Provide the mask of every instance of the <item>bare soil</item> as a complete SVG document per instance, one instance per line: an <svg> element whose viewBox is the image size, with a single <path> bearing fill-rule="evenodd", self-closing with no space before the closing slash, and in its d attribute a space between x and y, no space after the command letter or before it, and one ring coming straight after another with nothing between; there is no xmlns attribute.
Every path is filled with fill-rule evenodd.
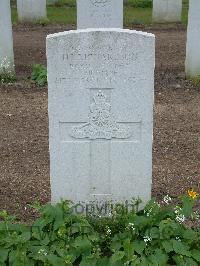
<svg viewBox="0 0 200 266"><path fill-rule="evenodd" d="M71 29L61 25L36 26L24 25L14 26L14 45L17 80L15 84L0 85L0 203L0 209L5 209L12 213L19 213L24 220L33 219L34 213L26 210L27 204L37 200L47 203L50 199L48 136L47 87L38 87L28 79L31 73L31 64L40 63L46 64L45 47L45 38L47 34ZM159 201L166 194L177 196L185 192L191 187L200 192L200 86L193 86L191 82L185 79L184 70L186 31L183 27L175 26L171 27L153 28L142 29L156 34L156 61L155 84L155 105L154 128L153 171L153 188L152 193Z"/></svg>

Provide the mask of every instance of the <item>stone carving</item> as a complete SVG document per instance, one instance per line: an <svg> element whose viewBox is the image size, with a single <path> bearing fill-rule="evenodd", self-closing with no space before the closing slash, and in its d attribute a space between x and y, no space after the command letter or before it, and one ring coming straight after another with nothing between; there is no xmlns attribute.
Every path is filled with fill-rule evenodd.
<svg viewBox="0 0 200 266"><path fill-rule="evenodd" d="M123 28L123 0L77 0L77 29L98 28Z"/></svg>
<svg viewBox="0 0 200 266"><path fill-rule="evenodd" d="M86 138L91 139L105 139L109 140L113 138L125 139L130 138L132 134L130 129L128 126L120 124L115 121L111 112L111 106L110 101L109 103L106 96L100 89L97 94L93 97L93 102L91 103L89 117L89 122L84 124L84 125L73 127L71 132L71 136L78 139Z"/></svg>

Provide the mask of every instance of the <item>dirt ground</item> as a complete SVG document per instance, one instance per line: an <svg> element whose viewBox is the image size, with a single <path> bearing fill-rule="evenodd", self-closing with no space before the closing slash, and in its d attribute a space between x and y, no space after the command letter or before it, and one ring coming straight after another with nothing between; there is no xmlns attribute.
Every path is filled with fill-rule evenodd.
<svg viewBox="0 0 200 266"><path fill-rule="evenodd" d="M12 213L20 213L24 219L31 219L33 213L26 210L27 204L37 200L44 202L50 201L49 163L48 140L47 86L40 88L30 81L31 65L35 63L46 63L45 50L45 38L47 34L67 30L65 26L59 25L37 26L19 25L14 27L14 44L16 71L18 78L16 84L0 85L0 203L0 209L5 209ZM185 193L190 187L200 192L200 87L194 87L190 82L185 80L184 71L184 66L186 35L186 29L177 26L169 28L149 28L144 30L156 34L156 57L155 90L154 140L153 161L153 196L160 200L167 194L175 196Z"/></svg>

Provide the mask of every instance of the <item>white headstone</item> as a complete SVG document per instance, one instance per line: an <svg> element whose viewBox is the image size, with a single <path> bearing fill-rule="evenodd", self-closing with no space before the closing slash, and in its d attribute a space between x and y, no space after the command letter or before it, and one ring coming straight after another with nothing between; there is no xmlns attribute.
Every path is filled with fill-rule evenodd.
<svg viewBox="0 0 200 266"><path fill-rule="evenodd" d="M77 0L77 29L96 28L123 28L123 0Z"/></svg>
<svg viewBox="0 0 200 266"><path fill-rule="evenodd" d="M154 48L155 44L154 35L136 31L117 29L87 29L83 30L71 31L50 35L47 38L48 83L49 97L49 125L50 135L51 181L52 201L57 203L61 198L71 200L75 202L106 201L112 200L117 201L129 200L133 197L139 197L145 201L149 200L151 196L152 168L152 133L154 82Z"/></svg>
<svg viewBox="0 0 200 266"><path fill-rule="evenodd" d="M13 45L12 29L11 16L10 1L8 0L0 0L0 75L2 72L6 72L9 74L14 74L14 64Z"/></svg>
<svg viewBox="0 0 200 266"><path fill-rule="evenodd" d="M198 0L190 0L189 12L188 23L187 37L186 54L186 76L189 77L195 77L199 75L200 75L200 1Z"/></svg>
<svg viewBox="0 0 200 266"><path fill-rule="evenodd" d="M169 22L179 22L181 21L182 9L182 0L153 0L153 21L156 22L160 23Z"/></svg>
<svg viewBox="0 0 200 266"><path fill-rule="evenodd" d="M47 15L46 14L46 0L17 0L17 5L18 17L19 21L24 22L22 21L29 22L36 21L41 19L45 19Z"/></svg>

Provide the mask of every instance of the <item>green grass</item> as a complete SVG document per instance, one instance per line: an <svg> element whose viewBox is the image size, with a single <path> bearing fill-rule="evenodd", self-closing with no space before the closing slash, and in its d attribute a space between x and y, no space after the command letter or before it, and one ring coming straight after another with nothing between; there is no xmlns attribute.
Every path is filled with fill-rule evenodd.
<svg viewBox="0 0 200 266"><path fill-rule="evenodd" d="M184 5L183 4L182 17L182 23L183 25L187 25L188 19L188 6Z"/></svg>
<svg viewBox="0 0 200 266"><path fill-rule="evenodd" d="M141 1L145 1L143 0L128 0L128 4L124 5L124 26L127 27L131 27L135 25L151 25L152 23L152 8L150 7L141 8L143 7L137 7L137 6L139 2L141 6ZM73 25L76 25L76 9L75 0L60 0L56 6L48 6L47 9L47 14L49 23L61 23ZM183 3L182 22L183 26L187 24L188 4L188 0L184 0ZM17 13L16 6L12 6L12 20L15 25L18 22L17 17Z"/></svg>
<svg viewBox="0 0 200 266"><path fill-rule="evenodd" d="M129 27L129 26L138 25L148 25L152 23L152 8L136 8L128 6L125 6L124 9L124 26Z"/></svg>
<svg viewBox="0 0 200 266"><path fill-rule="evenodd" d="M16 7L12 7L11 11L12 13L12 20L13 24L16 24L17 22L17 12Z"/></svg>
<svg viewBox="0 0 200 266"><path fill-rule="evenodd" d="M74 7L69 7L65 6L60 7L48 6L47 9L47 15L49 23L58 23L71 24L75 25L76 23L76 8ZM15 6L13 7L12 8L12 20L13 24L14 24L18 23L17 10Z"/></svg>
<svg viewBox="0 0 200 266"><path fill-rule="evenodd" d="M69 7L66 6L62 7L48 7L47 10L47 15L50 22L54 23L58 23L71 24L76 25L76 8L74 7Z"/></svg>

